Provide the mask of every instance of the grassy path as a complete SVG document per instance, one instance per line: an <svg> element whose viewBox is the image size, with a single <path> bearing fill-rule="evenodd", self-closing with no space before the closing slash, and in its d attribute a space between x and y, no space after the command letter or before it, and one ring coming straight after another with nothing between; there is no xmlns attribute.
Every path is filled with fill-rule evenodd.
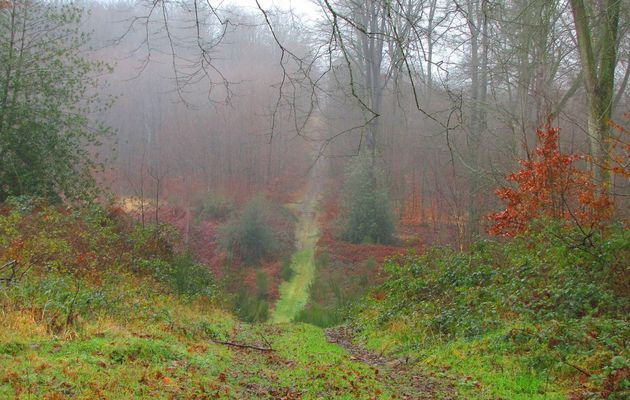
<svg viewBox="0 0 630 400"><path fill-rule="evenodd" d="M310 287L315 275L315 263L314 261L315 249L319 236L319 230L315 215L315 209L317 205L317 196L312 194L307 196L302 204L301 215L296 230L296 237L298 244L298 249L293 255L291 264L294 274L289 282L283 282L280 288L280 297L276 305L271 321L277 323L289 322L293 320L304 307L308 300Z"/></svg>

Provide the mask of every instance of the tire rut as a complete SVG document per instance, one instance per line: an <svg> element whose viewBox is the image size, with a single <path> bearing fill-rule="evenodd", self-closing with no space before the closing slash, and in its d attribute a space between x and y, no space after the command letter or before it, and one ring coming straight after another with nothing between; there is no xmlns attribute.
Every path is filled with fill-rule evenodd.
<svg viewBox="0 0 630 400"><path fill-rule="evenodd" d="M374 369L379 381L389 388L399 399L412 400L410 399L426 400L430 399L453 400L458 399L452 379L423 370L421 365L407 358L397 358L374 352L356 343L354 331L349 327L343 326L326 329L326 337L329 342L341 346L349 353L351 358L369 365Z"/></svg>

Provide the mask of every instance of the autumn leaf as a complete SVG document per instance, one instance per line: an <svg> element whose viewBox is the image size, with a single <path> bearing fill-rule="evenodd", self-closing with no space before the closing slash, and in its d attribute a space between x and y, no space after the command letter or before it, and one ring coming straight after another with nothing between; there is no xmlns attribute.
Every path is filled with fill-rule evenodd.
<svg viewBox="0 0 630 400"><path fill-rule="evenodd" d="M578 155L562 153L559 147L559 128L548 127L537 131L538 146L532 159L519 161L522 169L508 176L507 180L515 185L512 187L499 188L494 193L508 204L505 210L487 216L494 224L489 230L490 234L502 236L513 236L532 228L531 224L535 219L546 218L565 221L587 227L596 227L610 218L613 210L613 203L599 185L595 183L592 173L579 168L575 163L585 158Z"/></svg>

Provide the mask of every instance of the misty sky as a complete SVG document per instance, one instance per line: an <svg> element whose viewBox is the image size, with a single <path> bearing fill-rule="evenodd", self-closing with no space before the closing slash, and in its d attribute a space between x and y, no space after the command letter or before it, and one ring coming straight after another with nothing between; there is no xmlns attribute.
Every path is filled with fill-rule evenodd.
<svg viewBox="0 0 630 400"><path fill-rule="evenodd" d="M259 0L260 5L264 8L269 9L275 6L287 10L291 9L298 14L304 15L310 17L314 17L318 12L318 7L313 0ZM256 0L230 0L225 4L236 4L246 10L251 11L257 10Z"/></svg>

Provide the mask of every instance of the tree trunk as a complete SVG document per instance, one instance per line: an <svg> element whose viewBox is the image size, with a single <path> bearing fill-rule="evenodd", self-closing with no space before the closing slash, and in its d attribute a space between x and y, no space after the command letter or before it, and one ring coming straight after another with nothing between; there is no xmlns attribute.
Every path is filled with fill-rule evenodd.
<svg viewBox="0 0 630 400"><path fill-rule="evenodd" d="M609 129L609 122L613 112L614 76L617 59L617 40L621 0L605 0L601 11L602 19L599 23L600 28L596 38L592 32L587 8L584 0L570 0L578 42L578 48L584 79L587 101L587 119L590 150L593 161L593 167L595 175L605 191L610 190L611 178L608 168L610 156ZM598 46L599 52L597 59L594 49Z"/></svg>

